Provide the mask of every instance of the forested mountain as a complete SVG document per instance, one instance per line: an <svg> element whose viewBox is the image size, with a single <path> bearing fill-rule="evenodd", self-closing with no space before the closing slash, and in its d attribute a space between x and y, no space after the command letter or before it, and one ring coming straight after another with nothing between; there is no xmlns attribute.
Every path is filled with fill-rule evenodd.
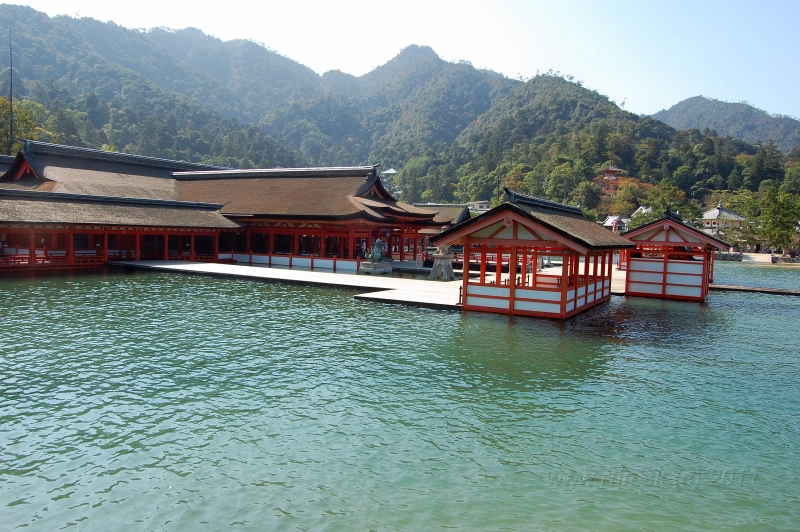
<svg viewBox="0 0 800 532"><path fill-rule="evenodd" d="M764 144L773 139L777 147L784 153L789 153L800 141L800 121L787 116L771 115L746 103L730 103L700 96L696 96L678 103L668 109L657 113L652 116L678 129L714 129L720 134L742 139L748 142Z"/></svg>
<svg viewBox="0 0 800 532"><path fill-rule="evenodd" d="M595 214L629 214L643 203L698 210L700 203L760 192L774 185L794 194L800 192L800 146L785 157L771 141L756 145L707 129L677 130L658 120L626 112L596 92L550 72L522 83L467 64L445 62L429 47L410 45L389 62L358 78L335 70L321 75L250 40L223 42L194 29L138 31L90 19L51 18L28 7L0 5L0 42L8 42L8 28L13 28L15 136L48 141L235 167L383 164L400 170L391 186L410 201L449 202L499 198L504 185L517 191L578 204ZM8 94L8 54L0 54L0 94ZM0 140L8 137L8 101L0 97ZM609 163L622 169L621 179L611 182L596 176Z"/></svg>
<svg viewBox="0 0 800 532"><path fill-rule="evenodd" d="M175 58L207 76L213 81L231 91L242 103L234 116L242 121L261 122L267 112L283 107L288 101L313 98L323 92L320 76L310 69L292 60L282 56L254 42L243 40L222 41L193 28L174 31L158 28L145 33L137 33L144 39L153 43ZM206 101L194 96L203 105ZM176 90L185 94L184 90Z"/></svg>
<svg viewBox="0 0 800 532"><path fill-rule="evenodd" d="M13 29L12 37L16 99L23 100L14 109L23 114L17 119L16 136L35 136L41 140L203 162L229 166L266 166L302 164L302 158L255 125L243 126L234 118L237 109L246 108L232 91L173 57L135 31L89 19L53 18L23 6L0 5L0 38L7 42L9 29ZM8 94L8 71L5 67L0 94ZM8 68L8 56L0 53L0 65ZM31 124L27 132L22 126Z"/></svg>
<svg viewBox="0 0 800 532"><path fill-rule="evenodd" d="M284 137L289 145L300 150L312 164L344 164L350 162L382 161L389 166L402 166L411 157L423 154L429 147L451 144L464 128L489 109L494 102L519 83L490 72L478 70L465 63L454 64L443 61L428 47L410 46L386 64L358 78L338 72L325 74L322 78L329 88L323 95L310 100L292 102L267 116L264 125L267 132Z"/></svg>

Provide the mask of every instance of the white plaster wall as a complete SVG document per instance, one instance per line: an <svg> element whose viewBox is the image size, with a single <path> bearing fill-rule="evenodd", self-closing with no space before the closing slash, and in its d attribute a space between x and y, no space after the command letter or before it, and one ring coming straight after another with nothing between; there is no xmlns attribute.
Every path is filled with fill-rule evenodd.
<svg viewBox="0 0 800 532"><path fill-rule="evenodd" d="M702 276L693 275L667 274L667 284L669 285L676 284L683 285L702 286Z"/></svg>
<svg viewBox="0 0 800 532"><path fill-rule="evenodd" d="M551 301L556 301L560 302L561 295L559 292L555 292L538 290L520 289L515 290L515 297L531 299L537 299Z"/></svg>
<svg viewBox="0 0 800 532"><path fill-rule="evenodd" d="M515 310L548 313L558 315L560 312L560 304L538 302L522 301L516 300L514 306Z"/></svg>
<svg viewBox="0 0 800 532"><path fill-rule="evenodd" d="M479 297L469 296L467 298L467 305L472 306L478 306L482 307L504 309L508 309L509 305L509 301L501 299L492 299Z"/></svg>
<svg viewBox="0 0 800 532"><path fill-rule="evenodd" d="M645 284L633 282L630 282L628 286L630 292L650 294L661 295L662 286L660 285Z"/></svg>
<svg viewBox="0 0 800 532"><path fill-rule="evenodd" d="M669 295L700 297L702 293L700 287L696 287L678 286L668 285L665 292Z"/></svg>
<svg viewBox="0 0 800 532"><path fill-rule="evenodd" d="M507 298L510 297L510 288L495 287L474 285L467 285L467 295L476 295L478 296L483 295L499 297L503 297Z"/></svg>
<svg viewBox="0 0 800 532"><path fill-rule="evenodd" d="M687 261L670 261L668 264L668 272L673 273L693 273L698 275L702 275L703 267L703 262Z"/></svg>
<svg viewBox="0 0 800 532"><path fill-rule="evenodd" d="M654 272L663 272L663 259L651 259L631 258L629 266L629 271L634 270Z"/></svg>

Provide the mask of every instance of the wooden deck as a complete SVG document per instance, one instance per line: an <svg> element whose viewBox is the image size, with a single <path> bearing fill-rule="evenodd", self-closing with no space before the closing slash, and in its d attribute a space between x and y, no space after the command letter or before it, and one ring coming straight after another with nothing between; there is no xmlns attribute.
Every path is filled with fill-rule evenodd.
<svg viewBox="0 0 800 532"><path fill-rule="evenodd" d="M110 264L119 266L167 271L180 273L242 278L271 282L278 282L350 289L358 291L356 299L437 309L462 310L459 301L461 281L444 282L369 275L359 275L303 270L214 263L199 263L154 260L148 261L115 262ZM710 289L715 290L741 291L800 296L800 291L792 290L734 286L711 284ZM626 272L615 269L612 274L611 295L625 295ZM422 274L429 270L422 268L415 268L412 263L403 268L403 264L397 264L401 269L417 271ZM558 274L560 267L548 269L548 273Z"/></svg>
<svg viewBox="0 0 800 532"><path fill-rule="evenodd" d="M228 277L244 278L269 282L279 282L351 289L360 291L354 298L430 308L460 310L459 297L460 281L445 282L367 275L359 275L292 269L246 266L242 265L211 263L195 263L155 260L147 261L114 262L113 265L173 272Z"/></svg>

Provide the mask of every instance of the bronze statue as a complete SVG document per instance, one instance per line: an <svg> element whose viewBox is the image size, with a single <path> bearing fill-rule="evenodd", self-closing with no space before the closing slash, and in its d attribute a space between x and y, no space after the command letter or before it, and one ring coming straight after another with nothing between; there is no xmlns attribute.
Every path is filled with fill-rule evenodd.
<svg viewBox="0 0 800 532"><path fill-rule="evenodd" d="M374 263L383 262L385 245L379 237L373 244L372 248L369 255L369 260Z"/></svg>

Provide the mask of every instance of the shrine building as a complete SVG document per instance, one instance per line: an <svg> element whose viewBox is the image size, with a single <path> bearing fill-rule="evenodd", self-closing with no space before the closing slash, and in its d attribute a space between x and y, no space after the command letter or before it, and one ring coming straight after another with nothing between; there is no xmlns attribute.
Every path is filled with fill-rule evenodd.
<svg viewBox="0 0 800 532"><path fill-rule="evenodd" d="M632 242L586 219L579 208L516 193L505 188L504 203L477 217L454 226L431 238L431 243L440 246L464 244L464 272L474 270L480 273L474 278L463 275L462 304L463 309L511 314L565 319L610 299L613 252L635 247ZM561 261L561 268L544 269L541 265L554 261Z"/></svg>
<svg viewBox="0 0 800 532"><path fill-rule="evenodd" d="M375 166L252 170L240 170L32 141L28 140L0 179L0 270L83 267L100 265L109 261L154 259L200 261L226 260L243 262L358 269L360 253L380 237L387 245L387 257L403 260L421 252L425 231L436 231L469 217L466 207L461 214L417 207L397 201L384 189Z"/></svg>
<svg viewBox="0 0 800 532"><path fill-rule="evenodd" d="M683 223L679 217L667 210L663 218L622 234L636 244L635 249L627 249L621 254L620 269L627 269L626 288L626 295L699 301L703 301L708 293L709 285L713 280L715 250L729 251L728 244L700 230Z"/></svg>

